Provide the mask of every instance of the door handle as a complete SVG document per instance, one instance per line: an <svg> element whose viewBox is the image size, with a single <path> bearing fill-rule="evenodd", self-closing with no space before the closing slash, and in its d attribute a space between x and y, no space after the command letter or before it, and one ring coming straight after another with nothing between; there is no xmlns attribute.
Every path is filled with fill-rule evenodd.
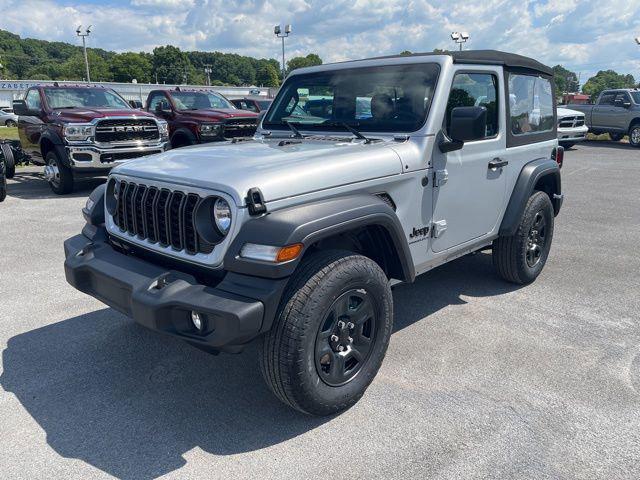
<svg viewBox="0 0 640 480"><path fill-rule="evenodd" d="M492 170L497 170L497 169L508 165L508 161L499 158L495 158L488 163L488 168Z"/></svg>

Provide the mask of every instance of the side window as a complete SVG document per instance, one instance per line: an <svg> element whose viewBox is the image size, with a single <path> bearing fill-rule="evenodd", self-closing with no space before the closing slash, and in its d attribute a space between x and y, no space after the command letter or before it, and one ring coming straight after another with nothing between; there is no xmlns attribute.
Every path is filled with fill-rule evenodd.
<svg viewBox="0 0 640 480"><path fill-rule="evenodd" d="M165 101L168 105L168 101L166 99L165 95L161 93L154 93L152 97L149 102L149 111L153 112L161 102Z"/></svg>
<svg viewBox="0 0 640 480"><path fill-rule="evenodd" d="M614 104L615 96L616 96L614 92L607 92L602 94L598 103L598 105L612 105Z"/></svg>
<svg viewBox="0 0 640 480"><path fill-rule="evenodd" d="M509 103L511 131L515 135L523 135L550 131L554 129L553 120L554 113L553 106L552 88L550 80L538 76L517 74L509 74Z"/></svg>
<svg viewBox="0 0 640 480"><path fill-rule="evenodd" d="M33 110L41 110L41 99L38 90L30 90L27 94L25 98L25 102L28 109Z"/></svg>
<svg viewBox="0 0 640 480"><path fill-rule="evenodd" d="M614 100L614 105L620 107L624 107L625 102L626 103L630 103L631 101L630 97L629 96L626 92L622 92L617 94Z"/></svg>
<svg viewBox="0 0 640 480"><path fill-rule="evenodd" d="M498 81L496 75L488 73L457 73L454 79L448 101L446 112L446 130L448 131L450 126L452 110L457 107L478 106L486 107L487 111L487 122L485 138L489 138L497 135L499 129L498 92Z"/></svg>

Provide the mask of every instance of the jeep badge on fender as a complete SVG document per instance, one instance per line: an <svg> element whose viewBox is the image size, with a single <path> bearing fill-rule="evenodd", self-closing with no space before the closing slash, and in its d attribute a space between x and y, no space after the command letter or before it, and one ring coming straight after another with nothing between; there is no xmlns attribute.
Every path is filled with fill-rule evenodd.
<svg viewBox="0 0 640 480"><path fill-rule="evenodd" d="M525 285L535 280L545 265L551 248L555 220L563 201L558 157L553 70L532 59L496 51L466 51L389 57L296 69L287 77L253 137L246 141L224 141L224 133L216 127L218 142L196 148L178 149L119 165L91 195L82 213L89 225L65 243L67 282L151 329L176 337L206 351L240 352L250 341L258 341L261 373L274 394L286 404L308 414L329 415L353 406L364 394L382 364L393 329L392 283L414 281L417 275L465 254L491 249L496 272L507 281Z"/></svg>

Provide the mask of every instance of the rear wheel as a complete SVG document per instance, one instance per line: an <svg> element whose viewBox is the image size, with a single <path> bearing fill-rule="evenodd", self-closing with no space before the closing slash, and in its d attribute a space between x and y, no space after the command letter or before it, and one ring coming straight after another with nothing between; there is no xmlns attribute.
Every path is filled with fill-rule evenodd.
<svg viewBox="0 0 640 480"><path fill-rule="evenodd" d="M349 408L361 398L380 367L388 346L392 328L392 297L387 277L377 264L369 258L343 251L321 251L306 259L292 279L280 307L280 312L272 328L263 338L260 350L260 367L266 382L277 397L286 404L307 414L329 415Z"/></svg>
<svg viewBox="0 0 640 480"><path fill-rule="evenodd" d="M50 151L46 156L45 177L54 193L61 195L67 194L73 192L74 183L73 172L69 167L65 166L54 151Z"/></svg>
<svg viewBox="0 0 640 480"><path fill-rule="evenodd" d="M0 202L4 201L6 197L6 185L5 168L4 163L0 161Z"/></svg>
<svg viewBox="0 0 640 480"><path fill-rule="evenodd" d="M8 127L12 128L17 126L17 123L15 121L11 120L7 120L5 124Z"/></svg>
<svg viewBox="0 0 640 480"><path fill-rule="evenodd" d="M544 192L539 191L531 195L524 210L516 233L511 236L499 237L493 244L493 263L499 275L509 282L520 284L526 284L534 281L541 272L547 260L551 245L554 227L554 216L553 207L548 195Z"/></svg>
<svg viewBox="0 0 640 480"><path fill-rule="evenodd" d="M640 147L640 123L632 125L629 131L629 142L631 146L636 147Z"/></svg>
<svg viewBox="0 0 640 480"><path fill-rule="evenodd" d="M4 158L5 174L6 178L10 179L14 177L15 173L15 159L13 151L8 143L0 144L0 149Z"/></svg>

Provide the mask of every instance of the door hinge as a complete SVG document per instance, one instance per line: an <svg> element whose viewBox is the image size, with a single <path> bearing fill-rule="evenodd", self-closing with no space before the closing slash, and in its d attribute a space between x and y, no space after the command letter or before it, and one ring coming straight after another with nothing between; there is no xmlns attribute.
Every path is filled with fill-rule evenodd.
<svg viewBox="0 0 640 480"><path fill-rule="evenodd" d="M447 224L446 220L441 220L432 223L431 234L432 238L438 238L445 232L447 228Z"/></svg>
<svg viewBox="0 0 640 480"><path fill-rule="evenodd" d="M441 170L438 170L434 171L433 178L434 176L434 187L439 187L447 183L448 179L448 171L445 169Z"/></svg>

